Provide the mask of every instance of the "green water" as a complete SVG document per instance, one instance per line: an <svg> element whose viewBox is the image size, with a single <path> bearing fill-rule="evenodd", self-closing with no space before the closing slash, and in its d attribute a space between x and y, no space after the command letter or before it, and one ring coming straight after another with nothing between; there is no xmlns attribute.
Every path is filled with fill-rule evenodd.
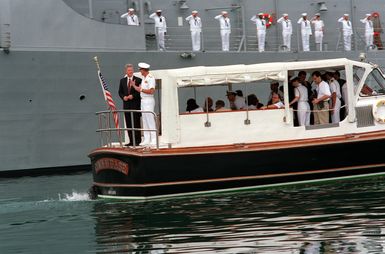
<svg viewBox="0 0 385 254"><path fill-rule="evenodd" d="M244 253L385 253L385 178L380 177L332 182L314 185L289 186L257 191L192 197L180 199L156 201L144 203L121 202L106 200L90 201L86 193L93 179L90 173L72 175L41 177L29 177L10 179L0 179L0 253Z"/></svg>

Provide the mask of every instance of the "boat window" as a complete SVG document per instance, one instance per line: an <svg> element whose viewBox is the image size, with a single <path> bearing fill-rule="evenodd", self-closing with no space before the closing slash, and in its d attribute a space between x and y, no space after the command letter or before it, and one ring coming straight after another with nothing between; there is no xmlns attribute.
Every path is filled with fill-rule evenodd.
<svg viewBox="0 0 385 254"><path fill-rule="evenodd" d="M363 97L382 95L384 95L385 93L385 79L382 74L378 69L374 69L368 76L360 92L360 96Z"/></svg>
<svg viewBox="0 0 385 254"><path fill-rule="evenodd" d="M212 105L211 109L215 111L216 102L220 101L224 104L223 109L218 111L230 111L231 106L226 92L231 91L237 94L237 97L244 97L245 110L247 106L250 110L254 109L253 105L256 104L258 109L262 104L266 105L269 100L270 92L270 80L263 80L256 82L242 83L236 84L224 84L200 86L183 87L178 89L179 109L179 114L184 114L188 113L187 107L189 102L190 106L193 106L195 109L198 105L199 107L191 113L202 113L205 109L205 103L210 97L212 101ZM248 98L250 98L254 101L249 103ZM281 82L279 86L281 90L283 89Z"/></svg>
<svg viewBox="0 0 385 254"><path fill-rule="evenodd" d="M354 93L358 92L357 91L358 86L365 72L365 68L357 66L353 66L353 75L354 89Z"/></svg>

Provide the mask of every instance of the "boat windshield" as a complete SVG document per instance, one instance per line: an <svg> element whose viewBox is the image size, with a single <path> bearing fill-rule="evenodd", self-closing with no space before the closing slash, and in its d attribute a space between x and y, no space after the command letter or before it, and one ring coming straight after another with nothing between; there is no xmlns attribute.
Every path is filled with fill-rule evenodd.
<svg viewBox="0 0 385 254"><path fill-rule="evenodd" d="M360 96L363 97L385 95L385 79L381 72L377 69L374 69L368 76L360 92Z"/></svg>
<svg viewBox="0 0 385 254"><path fill-rule="evenodd" d="M353 75L354 89L355 94L356 92L360 82L365 72L365 68L353 65Z"/></svg>

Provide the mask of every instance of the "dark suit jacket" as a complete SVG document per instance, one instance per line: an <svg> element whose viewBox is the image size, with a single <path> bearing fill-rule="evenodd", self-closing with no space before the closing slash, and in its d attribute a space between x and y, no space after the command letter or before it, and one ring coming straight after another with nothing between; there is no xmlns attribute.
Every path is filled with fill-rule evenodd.
<svg viewBox="0 0 385 254"><path fill-rule="evenodd" d="M123 109L135 109L140 110L141 108L141 103L140 93L136 91L133 87L130 89L128 89L127 82L127 77L120 79L119 92L118 90L119 95L123 101ZM138 87L141 83L142 79L141 79L137 77L133 76L133 79ZM133 95L133 99L131 100L125 101L123 100L124 96L128 96L129 95Z"/></svg>

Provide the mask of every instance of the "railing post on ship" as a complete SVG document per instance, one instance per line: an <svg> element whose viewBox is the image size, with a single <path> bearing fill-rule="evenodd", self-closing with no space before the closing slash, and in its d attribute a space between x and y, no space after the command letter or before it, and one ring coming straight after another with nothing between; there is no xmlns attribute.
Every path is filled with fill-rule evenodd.
<svg viewBox="0 0 385 254"><path fill-rule="evenodd" d="M130 139L129 142L133 144L134 148L136 147L136 139L135 134L136 128L134 124L134 120L133 116L134 112L132 111L130 111L131 129L132 138L133 140Z"/></svg>
<svg viewBox="0 0 385 254"><path fill-rule="evenodd" d="M247 51L247 46L246 35L247 37L246 32L246 26L245 13L244 6L242 5L239 7L241 8L242 24L242 34L243 34L241 42L243 42L244 50L245 51Z"/></svg>

